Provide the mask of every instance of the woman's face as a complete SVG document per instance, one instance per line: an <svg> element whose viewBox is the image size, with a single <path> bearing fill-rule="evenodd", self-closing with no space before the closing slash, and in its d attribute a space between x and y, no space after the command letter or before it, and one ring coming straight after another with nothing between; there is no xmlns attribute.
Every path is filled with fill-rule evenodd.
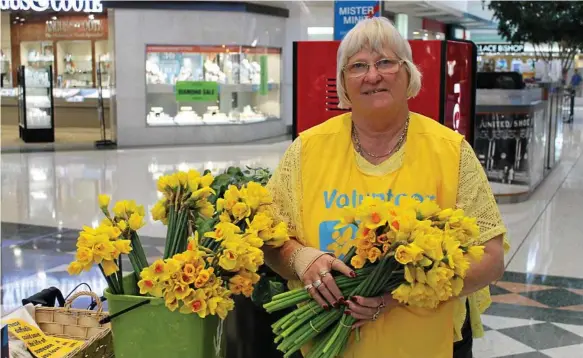
<svg viewBox="0 0 583 358"><path fill-rule="evenodd" d="M373 52L369 49L364 48L359 52L350 57L345 68L357 63L365 63L369 65L369 69L367 73L359 77L352 77L348 71L344 72L345 89L354 109L362 109L366 111L370 111L386 109L400 105L405 104L407 100L408 74L404 64L398 65L397 72L390 74L379 72L374 64L381 60L385 59L397 61L399 60L392 50L386 49L384 54Z"/></svg>

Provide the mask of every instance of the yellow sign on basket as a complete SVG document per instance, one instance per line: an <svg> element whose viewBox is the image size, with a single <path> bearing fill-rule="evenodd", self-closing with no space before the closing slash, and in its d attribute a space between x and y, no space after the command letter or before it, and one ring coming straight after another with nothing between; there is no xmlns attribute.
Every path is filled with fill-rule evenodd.
<svg viewBox="0 0 583 358"><path fill-rule="evenodd" d="M60 338L56 338L45 335L42 331L20 319L12 319L7 321L8 331L13 335L25 343L26 346L35 357L40 358L58 358L63 357L81 346L85 342L75 340Z"/></svg>

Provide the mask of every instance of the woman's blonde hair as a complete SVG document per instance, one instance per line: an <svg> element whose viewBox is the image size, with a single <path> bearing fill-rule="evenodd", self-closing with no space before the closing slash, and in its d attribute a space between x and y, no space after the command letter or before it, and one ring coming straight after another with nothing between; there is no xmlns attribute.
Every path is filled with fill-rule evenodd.
<svg viewBox="0 0 583 358"><path fill-rule="evenodd" d="M412 52L408 41L404 39L398 31L388 19L380 17L375 17L360 21L355 27L346 34L339 47L337 55L337 91L339 99L339 107L347 109L351 107L351 103L344 88L344 74L343 70L347 63L349 58L364 48L369 48L373 51L382 54L389 47L400 60L404 61L405 67L409 75L409 82L407 90L407 98L415 97L419 92L421 88L421 74L415 65L412 61Z"/></svg>

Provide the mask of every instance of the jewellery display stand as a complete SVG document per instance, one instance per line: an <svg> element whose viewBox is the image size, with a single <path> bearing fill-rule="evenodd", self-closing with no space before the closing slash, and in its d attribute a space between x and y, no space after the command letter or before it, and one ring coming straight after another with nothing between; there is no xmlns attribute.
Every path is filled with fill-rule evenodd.
<svg viewBox="0 0 583 358"><path fill-rule="evenodd" d="M239 46L163 46L147 45L146 50L146 125L155 127L205 125L242 125L280 118L280 90L281 50L274 48L260 48ZM176 94L176 82L199 81L218 83L218 95L216 99L191 100L178 100Z"/></svg>
<svg viewBox="0 0 583 358"><path fill-rule="evenodd" d="M105 68L104 64L100 62L98 66L96 74L97 88L97 111L101 129L101 140L95 141L95 146L98 148L108 148L115 147L116 143L109 139L107 139L106 130L106 126L104 114L103 89L102 75Z"/></svg>
<svg viewBox="0 0 583 358"><path fill-rule="evenodd" d="M44 68L31 69L21 65L18 70L18 84L19 126L19 136L25 142L30 143L54 142L55 138L54 131L54 111L52 77L52 66Z"/></svg>

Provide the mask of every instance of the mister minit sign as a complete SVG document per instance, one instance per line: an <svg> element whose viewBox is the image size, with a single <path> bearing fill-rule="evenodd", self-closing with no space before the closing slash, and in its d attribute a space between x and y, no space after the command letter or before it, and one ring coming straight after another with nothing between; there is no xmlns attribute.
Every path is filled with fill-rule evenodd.
<svg viewBox="0 0 583 358"><path fill-rule="evenodd" d="M334 3L334 40L342 40L344 37L360 20L371 17L380 16L380 1L344 1L336 0Z"/></svg>

